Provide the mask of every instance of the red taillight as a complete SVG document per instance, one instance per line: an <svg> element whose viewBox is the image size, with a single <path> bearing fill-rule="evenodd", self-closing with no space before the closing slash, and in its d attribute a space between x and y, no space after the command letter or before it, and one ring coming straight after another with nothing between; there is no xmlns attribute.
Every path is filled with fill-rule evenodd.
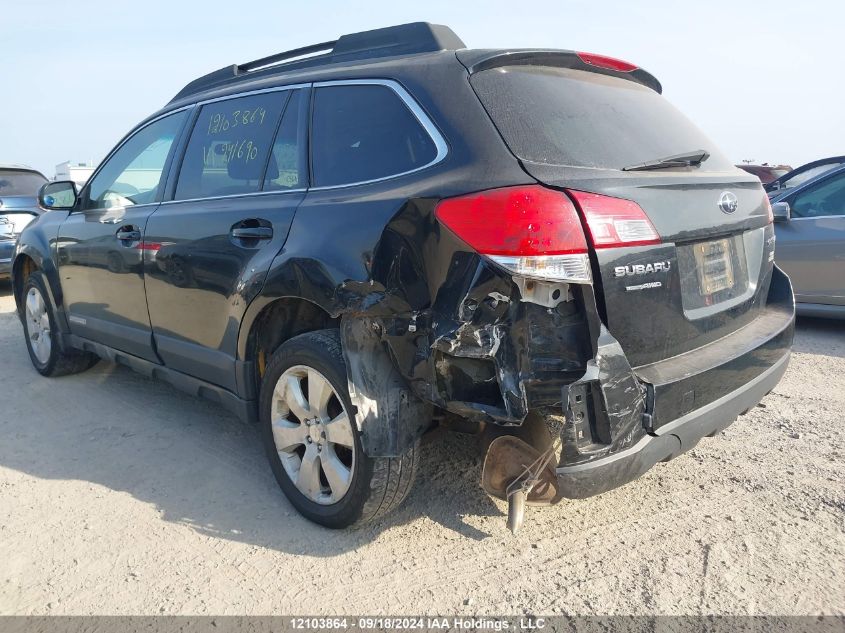
<svg viewBox="0 0 845 633"><path fill-rule="evenodd" d="M764 193L765 204L767 212L768 224L772 224L774 220L773 216L773 212L771 202L767 195Z"/></svg>
<svg viewBox="0 0 845 633"><path fill-rule="evenodd" d="M460 238L478 252L487 256L513 272L529 276L586 282L590 279L586 240L577 211L569 198L563 193L537 185L495 189L443 200L436 207L436 217Z"/></svg>
<svg viewBox="0 0 845 633"><path fill-rule="evenodd" d="M607 56L582 52L577 52L577 56L586 64L606 69L614 70L620 72L631 72L638 69L637 66L628 62Z"/></svg>
<svg viewBox="0 0 845 633"><path fill-rule="evenodd" d="M643 210L634 201L575 190L566 190L582 210L595 249L626 246L637 246L657 244L661 241L659 235Z"/></svg>
<svg viewBox="0 0 845 633"><path fill-rule="evenodd" d="M480 253L491 255L543 255L583 253L587 252L587 244L576 209L565 194L538 185L490 190L443 200L437 205L436 214L439 220Z"/></svg>

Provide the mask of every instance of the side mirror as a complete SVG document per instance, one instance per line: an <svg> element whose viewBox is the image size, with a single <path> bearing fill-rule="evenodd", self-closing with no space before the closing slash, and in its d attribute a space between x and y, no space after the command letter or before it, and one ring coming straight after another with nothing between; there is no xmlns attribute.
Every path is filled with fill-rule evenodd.
<svg viewBox="0 0 845 633"><path fill-rule="evenodd" d="M781 201L772 205L772 211L774 222L788 222L791 218L791 211L790 206L787 202Z"/></svg>
<svg viewBox="0 0 845 633"><path fill-rule="evenodd" d="M38 202L41 207L50 210L70 210L74 208L77 198L76 184L72 181L56 181L44 184L40 189L38 193Z"/></svg>

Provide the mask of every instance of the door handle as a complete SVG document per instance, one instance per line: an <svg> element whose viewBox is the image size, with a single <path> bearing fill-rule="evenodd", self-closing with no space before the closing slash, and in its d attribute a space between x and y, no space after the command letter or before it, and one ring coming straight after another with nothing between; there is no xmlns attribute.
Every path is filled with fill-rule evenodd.
<svg viewBox="0 0 845 633"><path fill-rule="evenodd" d="M231 231L231 237L238 239L271 239L273 235L273 231L272 227L257 226L259 227L245 227L233 228Z"/></svg>
<svg viewBox="0 0 845 633"><path fill-rule="evenodd" d="M141 241L141 234L140 230L135 227L130 226L120 227L116 233L117 239L121 241Z"/></svg>

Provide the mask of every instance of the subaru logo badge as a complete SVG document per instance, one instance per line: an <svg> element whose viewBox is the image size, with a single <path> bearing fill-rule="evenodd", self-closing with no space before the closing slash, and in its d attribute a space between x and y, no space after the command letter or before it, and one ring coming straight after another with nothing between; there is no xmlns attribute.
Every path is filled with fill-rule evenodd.
<svg viewBox="0 0 845 633"><path fill-rule="evenodd" d="M726 214L732 214L737 210L738 202L736 195L727 191L721 194L718 203L719 208Z"/></svg>

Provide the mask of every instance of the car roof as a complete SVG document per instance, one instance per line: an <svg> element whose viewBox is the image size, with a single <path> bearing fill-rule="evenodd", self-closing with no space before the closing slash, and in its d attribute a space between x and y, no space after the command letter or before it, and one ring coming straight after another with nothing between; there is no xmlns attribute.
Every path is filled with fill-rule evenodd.
<svg viewBox="0 0 845 633"><path fill-rule="evenodd" d="M178 92L168 105L179 102L188 97L202 96L206 92L229 85L236 85L243 89L247 85L268 77L275 77L280 84L289 83L292 78L301 78L307 70L315 71L325 67L341 68L416 55L421 55L465 48L464 42L447 26L417 22L340 36L337 40L320 43L286 51L241 64L232 64L191 81Z"/></svg>
<svg viewBox="0 0 845 633"><path fill-rule="evenodd" d="M338 40L316 44L280 53L249 62L230 65L191 81L179 91L158 115L170 110L213 98L264 88L332 79L390 76L413 61L424 64L428 73L439 64L456 66L456 58L470 73L497 66L521 64L554 65L621 77L643 84L661 93L662 88L657 79L642 69L634 67L623 71L597 63L596 59L626 64L603 56L591 55L592 60L588 61L585 54L567 50L535 49L467 49L463 41L448 26L417 22L340 36Z"/></svg>
<svg viewBox="0 0 845 633"><path fill-rule="evenodd" d="M29 166L21 164L10 163L6 163L0 162L0 169L8 169L24 171L28 171L36 173L43 175L41 172Z"/></svg>

